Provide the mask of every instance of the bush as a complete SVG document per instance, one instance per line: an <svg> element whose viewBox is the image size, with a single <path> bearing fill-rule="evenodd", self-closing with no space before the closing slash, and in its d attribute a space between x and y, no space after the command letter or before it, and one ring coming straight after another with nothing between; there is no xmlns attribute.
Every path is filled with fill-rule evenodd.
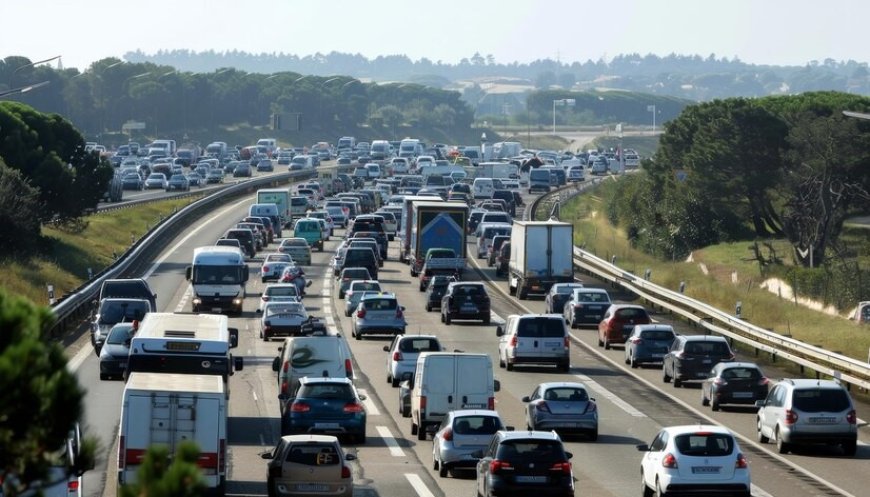
<svg viewBox="0 0 870 497"><path fill-rule="evenodd" d="M40 234L40 214L39 191L31 186L20 171L10 168L0 158L0 253L7 254L26 251L34 248Z"/></svg>

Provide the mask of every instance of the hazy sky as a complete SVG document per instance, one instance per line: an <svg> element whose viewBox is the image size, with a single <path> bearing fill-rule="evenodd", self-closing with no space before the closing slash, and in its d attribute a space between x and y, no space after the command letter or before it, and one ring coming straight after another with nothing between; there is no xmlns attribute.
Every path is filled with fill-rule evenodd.
<svg viewBox="0 0 870 497"><path fill-rule="evenodd" d="M63 66L84 68L93 61L138 49L150 54L162 49L237 50L258 53L282 52L304 55L334 51L356 53L372 58L381 55L405 54L415 60L424 57L454 63L477 52L493 55L498 63L551 58L566 62L607 59L622 53L693 54L738 57L745 62L796 65L827 59L869 61L867 23L870 16L870 1L864 0L544 0L439 0L423 2L408 0L151 0L142 3L125 0L0 0L0 58L18 54L37 61L61 54Z"/></svg>

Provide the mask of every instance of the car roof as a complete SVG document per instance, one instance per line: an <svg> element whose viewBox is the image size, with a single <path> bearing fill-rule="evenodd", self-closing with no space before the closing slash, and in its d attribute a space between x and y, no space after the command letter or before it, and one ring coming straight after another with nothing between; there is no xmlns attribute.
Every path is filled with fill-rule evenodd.
<svg viewBox="0 0 870 497"><path fill-rule="evenodd" d="M640 325L635 325L635 329L637 329L640 331L670 331L676 333L675 329L671 325L663 324L638 324Z"/></svg>
<svg viewBox="0 0 870 497"><path fill-rule="evenodd" d="M573 388L578 388L587 389L586 385L580 382L559 381L561 382L545 382L538 385L539 388L543 389L560 388L564 388L568 387Z"/></svg>
<svg viewBox="0 0 870 497"><path fill-rule="evenodd" d="M805 388L815 388L838 389L845 389L842 385L834 380L812 379L783 379L776 383L784 383L793 385L796 388L804 389Z"/></svg>
<svg viewBox="0 0 870 497"><path fill-rule="evenodd" d="M533 439L538 440L557 441L561 442L561 439L555 431L514 431L498 430L495 435L497 437L502 441L519 440L526 440Z"/></svg>
<svg viewBox="0 0 870 497"><path fill-rule="evenodd" d="M458 417L475 416L489 416L501 418L498 412L494 410L482 409L460 409L458 410L449 411L448 415L453 416L454 418Z"/></svg>
<svg viewBox="0 0 870 497"><path fill-rule="evenodd" d="M351 379L344 377L322 377L312 376L310 377L307 376L299 378L300 384L309 383L331 383L351 385L352 386L353 384Z"/></svg>
<svg viewBox="0 0 870 497"><path fill-rule="evenodd" d="M299 434L295 435L287 435L280 438L286 443L299 443L316 442L337 443L338 441L337 437L331 435L309 434Z"/></svg>
<svg viewBox="0 0 870 497"><path fill-rule="evenodd" d="M697 433L703 432L729 435L733 437L733 435L727 428L718 425L700 424L694 425L682 425L666 427L663 427L662 430L674 435Z"/></svg>
<svg viewBox="0 0 870 497"><path fill-rule="evenodd" d="M724 337L707 335L680 335L680 338L688 342L690 341L694 342L707 341L723 342L728 343Z"/></svg>

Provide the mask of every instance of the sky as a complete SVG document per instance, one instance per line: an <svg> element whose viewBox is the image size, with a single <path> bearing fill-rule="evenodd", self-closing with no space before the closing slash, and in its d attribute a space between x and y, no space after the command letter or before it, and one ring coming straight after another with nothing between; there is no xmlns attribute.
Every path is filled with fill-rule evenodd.
<svg viewBox="0 0 870 497"><path fill-rule="evenodd" d="M368 57L403 54L414 60L422 58L453 64L478 52L500 63L523 62L549 58L567 62L610 59L619 54L694 55L737 58L750 64L803 65L813 60L869 61L866 25L870 15L870 2L864 0L599 0L442 0L422 2L414 0L155 0L140 2L119 0L0 0L0 58L18 54L34 61L61 55L62 66L83 69L94 61L138 49L150 55L159 50L176 49L281 53L304 55L333 52L358 53Z"/></svg>

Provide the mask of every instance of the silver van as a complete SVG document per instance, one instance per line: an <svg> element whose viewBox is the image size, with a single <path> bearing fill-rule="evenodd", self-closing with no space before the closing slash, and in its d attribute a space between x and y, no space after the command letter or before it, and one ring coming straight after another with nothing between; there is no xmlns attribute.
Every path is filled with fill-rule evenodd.
<svg viewBox="0 0 870 497"><path fill-rule="evenodd" d="M295 395L298 387L300 378L307 377L354 378L354 374L350 349L342 336L317 336L287 337L279 350L279 355L273 360L272 368L277 374L279 405L283 417L285 407Z"/></svg>
<svg viewBox="0 0 870 497"><path fill-rule="evenodd" d="M567 372L570 367L570 344L569 335L562 315L556 314L526 314L509 316L504 327L498 326L495 333L499 338L499 366L511 371L516 364L554 364L559 371Z"/></svg>
<svg viewBox="0 0 870 497"><path fill-rule="evenodd" d="M485 258L488 254L493 238L498 235L511 235L512 227L510 224L502 223L488 224L481 223L478 228L480 235L477 239L477 257L480 259Z"/></svg>

